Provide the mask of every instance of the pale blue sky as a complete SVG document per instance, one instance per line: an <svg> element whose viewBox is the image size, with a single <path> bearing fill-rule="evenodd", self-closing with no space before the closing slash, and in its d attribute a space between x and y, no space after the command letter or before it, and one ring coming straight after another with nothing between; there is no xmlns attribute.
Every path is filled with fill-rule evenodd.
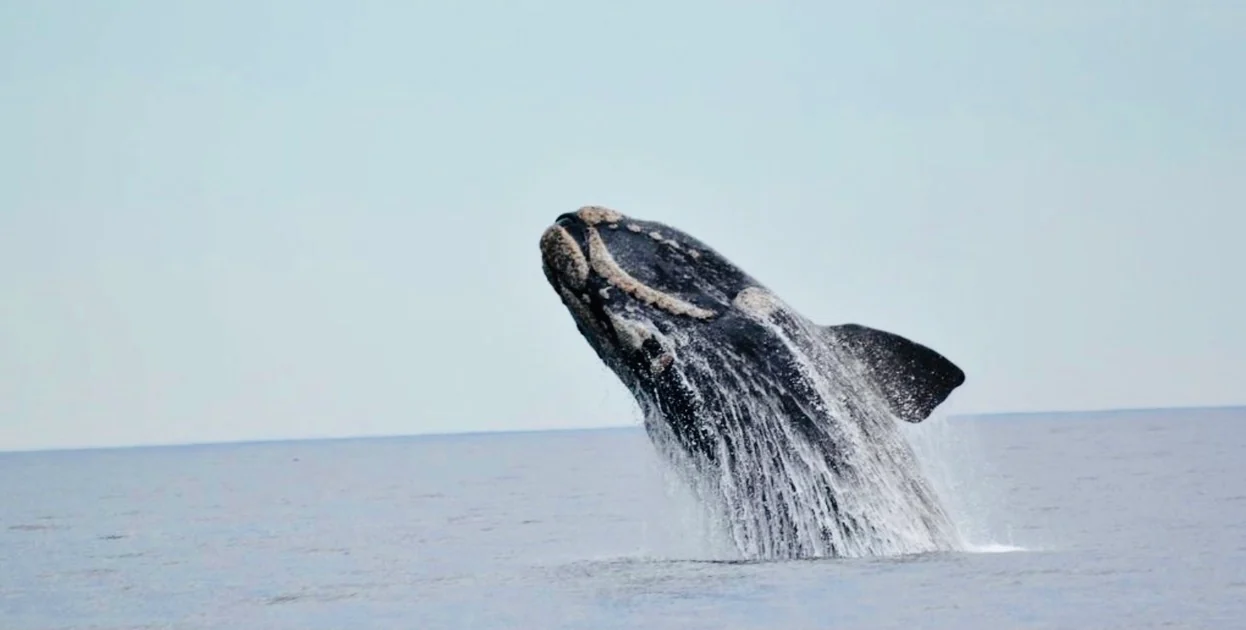
<svg viewBox="0 0 1246 630"><path fill-rule="evenodd" d="M538 234L558 214L592 202L677 226L713 245L816 321L861 323L907 335L942 351L965 369L969 381L944 407L946 413L1246 403L1246 2L580 2L69 2L9 0L0 14L0 449L611 425L637 422L630 396L581 339L539 269Z"/></svg>

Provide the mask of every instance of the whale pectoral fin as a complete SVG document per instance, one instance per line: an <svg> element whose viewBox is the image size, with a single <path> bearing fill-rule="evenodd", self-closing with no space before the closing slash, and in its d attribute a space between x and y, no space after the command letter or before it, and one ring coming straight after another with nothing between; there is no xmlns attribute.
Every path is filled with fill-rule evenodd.
<svg viewBox="0 0 1246 630"><path fill-rule="evenodd" d="M833 340L860 360L880 388L883 395L897 416L910 423L921 422L959 386L965 381L965 373L949 360L933 350L895 334L855 324L824 327Z"/></svg>

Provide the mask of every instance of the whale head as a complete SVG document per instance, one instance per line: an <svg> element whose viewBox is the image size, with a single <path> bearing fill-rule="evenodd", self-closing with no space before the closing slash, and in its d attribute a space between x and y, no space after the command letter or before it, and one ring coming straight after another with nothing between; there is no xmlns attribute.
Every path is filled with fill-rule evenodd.
<svg viewBox="0 0 1246 630"><path fill-rule="evenodd" d="M737 296L757 283L716 251L682 231L660 223L631 218L613 210L596 206L587 206L558 217L542 234L540 242L544 274L574 319L578 329L600 357L630 387L650 385L677 361L682 340L714 334L726 314L730 314Z"/></svg>

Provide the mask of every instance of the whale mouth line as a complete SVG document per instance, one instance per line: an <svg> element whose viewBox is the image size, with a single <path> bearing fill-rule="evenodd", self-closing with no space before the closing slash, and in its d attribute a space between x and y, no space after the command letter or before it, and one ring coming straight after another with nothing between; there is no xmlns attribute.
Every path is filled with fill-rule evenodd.
<svg viewBox="0 0 1246 630"><path fill-rule="evenodd" d="M645 304L671 314L701 320L708 320L716 316L715 312L698 306L678 297L651 287L633 276L621 267L613 257L597 229L590 224L584 229L587 236L587 254L569 231L560 225L550 226L541 237L540 246L543 256L543 267L548 279L557 286L561 285L573 291L583 291L587 285L590 270L611 286Z"/></svg>

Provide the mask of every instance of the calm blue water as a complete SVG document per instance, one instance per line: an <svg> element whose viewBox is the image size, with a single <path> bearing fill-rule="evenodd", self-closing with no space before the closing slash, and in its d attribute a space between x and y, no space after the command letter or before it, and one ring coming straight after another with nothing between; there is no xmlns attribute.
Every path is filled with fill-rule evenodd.
<svg viewBox="0 0 1246 630"><path fill-rule="evenodd" d="M938 420L911 428L915 440L973 545L967 552L874 560L728 563L699 520L697 511L667 479L640 429L0 454L0 629L66 628L1110 628L1227 628L1246 624L1246 409Z"/></svg>

